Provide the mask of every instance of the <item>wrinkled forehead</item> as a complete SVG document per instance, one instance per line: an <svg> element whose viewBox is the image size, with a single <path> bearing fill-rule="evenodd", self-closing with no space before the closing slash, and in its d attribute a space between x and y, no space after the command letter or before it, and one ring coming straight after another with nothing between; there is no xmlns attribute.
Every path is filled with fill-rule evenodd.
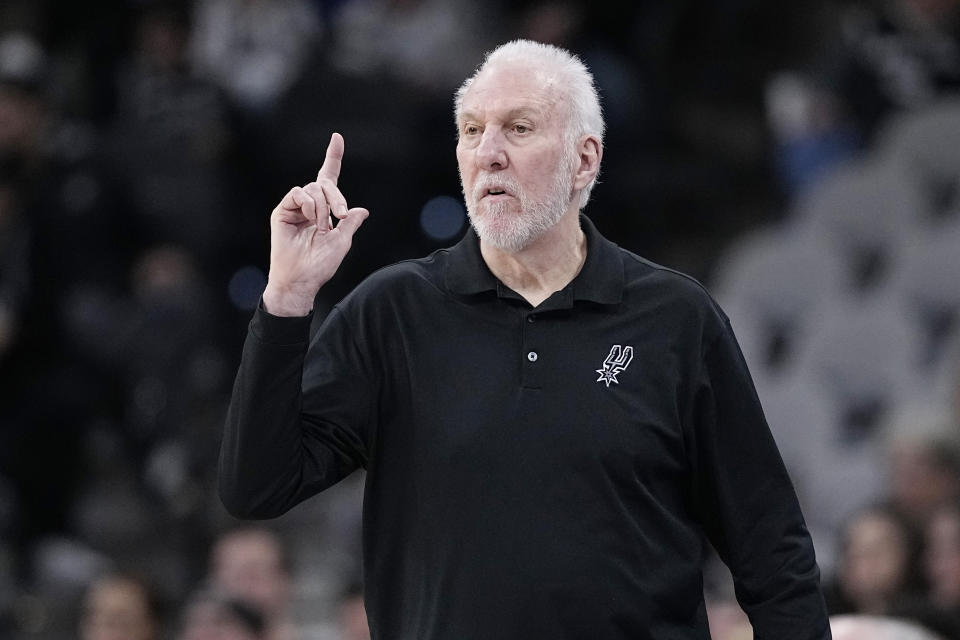
<svg viewBox="0 0 960 640"><path fill-rule="evenodd" d="M531 63L507 61L485 67L476 77L464 95L461 107L461 117L465 114L476 114L494 111L511 111L519 109L527 109L539 111L546 117L554 116L563 102L563 94L557 75L545 67Z"/></svg>

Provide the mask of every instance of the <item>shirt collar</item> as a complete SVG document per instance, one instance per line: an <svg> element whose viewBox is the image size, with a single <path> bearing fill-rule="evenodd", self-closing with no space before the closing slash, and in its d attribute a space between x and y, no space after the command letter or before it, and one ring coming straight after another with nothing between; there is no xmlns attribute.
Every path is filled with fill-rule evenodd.
<svg viewBox="0 0 960 640"><path fill-rule="evenodd" d="M624 264L620 248L600 234L590 219L581 214L580 222L587 241L587 257L581 270L571 284L574 290L574 300L587 300L602 304L616 304L621 303L625 281Z"/></svg>
<svg viewBox="0 0 960 640"><path fill-rule="evenodd" d="M567 288L573 288L573 300L587 300L602 304L618 304L622 299L624 280L624 267L618 246L605 238L599 233L589 218L581 214L580 223L587 240L587 257L580 272ZM480 251L478 238L473 228L469 227L464 237L455 245L449 249L445 278L447 289L457 294L471 295L489 291L499 291L506 288L492 273L484 262Z"/></svg>

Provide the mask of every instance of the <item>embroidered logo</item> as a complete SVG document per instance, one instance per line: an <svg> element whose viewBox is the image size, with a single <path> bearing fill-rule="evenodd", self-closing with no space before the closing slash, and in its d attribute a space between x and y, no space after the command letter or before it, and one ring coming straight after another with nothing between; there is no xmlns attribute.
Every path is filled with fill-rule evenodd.
<svg viewBox="0 0 960 640"><path fill-rule="evenodd" d="M601 375L596 381L605 383L608 389L611 383L620 384L616 376L627 368L633 358L633 350L632 346L613 345L608 355L604 361L602 369L594 370Z"/></svg>

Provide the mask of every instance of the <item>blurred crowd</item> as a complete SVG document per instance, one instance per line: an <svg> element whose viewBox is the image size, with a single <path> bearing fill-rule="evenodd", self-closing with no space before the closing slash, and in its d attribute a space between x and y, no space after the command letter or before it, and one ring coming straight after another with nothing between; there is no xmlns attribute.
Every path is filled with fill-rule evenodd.
<svg viewBox="0 0 960 640"><path fill-rule="evenodd" d="M359 580L360 473L263 528L237 526L216 498L215 471L221 427L247 322L266 282L269 212L290 187L313 179L334 129L347 140L341 186L348 199L372 212L338 276L321 292L316 318L375 268L454 243L466 226L454 156L453 91L491 47L517 36L558 44L579 54L595 73L608 125L602 175L587 212L604 234L631 251L704 280L731 317L814 535L831 613L875 618L839 618L838 636L880 638L882 617L899 617L947 640L960 637L960 83L960 0L827 0L783 4L746 0L613 3L554 0L107 0L96 4L6 0L0 4L0 636L13 638L358 640L366 634ZM716 639L751 637L716 558L704 561Z"/></svg>

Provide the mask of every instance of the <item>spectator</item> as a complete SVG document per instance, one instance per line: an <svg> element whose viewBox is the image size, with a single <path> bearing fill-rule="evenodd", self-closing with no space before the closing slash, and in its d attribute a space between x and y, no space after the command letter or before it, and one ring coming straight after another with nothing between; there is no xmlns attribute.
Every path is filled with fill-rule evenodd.
<svg viewBox="0 0 960 640"><path fill-rule="evenodd" d="M47 109L43 90L47 71L46 53L35 38L26 32L0 33L0 158L16 161L26 167L33 167L44 148L42 140Z"/></svg>
<svg viewBox="0 0 960 640"><path fill-rule="evenodd" d="M217 258L228 242L223 230L229 225L228 152L232 138L226 102L219 89L211 82L193 73L187 59L191 25L186 11L164 3L148 3L137 16L134 45L129 57L120 67L116 79L118 109L110 132L109 161L120 194L129 204L134 234L124 239L127 246L139 240L141 245L170 242L187 247L196 256L210 260Z"/></svg>
<svg viewBox="0 0 960 640"><path fill-rule="evenodd" d="M478 4L461 0L410 0L399 2L388 0L356 0L345 4L336 16L333 32L336 36L332 57L335 66L347 73L374 75L386 74L427 91L446 95L470 70L484 48L493 44L488 39L502 13L498 3Z"/></svg>
<svg viewBox="0 0 960 640"><path fill-rule="evenodd" d="M954 0L868 0L859 2L835 4L816 41L817 52L810 55L819 61L804 73L783 72L775 75L767 88L767 113L777 144L775 161L788 190L795 193L808 186L838 162L848 159L865 144L870 142L892 113L915 109L960 90L960 4Z"/></svg>
<svg viewBox="0 0 960 640"><path fill-rule="evenodd" d="M880 2L861 2L848 7L842 18L841 29L845 61L838 78L844 100L868 132L874 130L892 110L911 109L929 103L937 97L960 89L960 4L954 0L885 0Z"/></svg>
<svg viewBox="0 0 960 640"><path fill-rule="evenodd" d="M918 529L923 529L933 512L943 503L960 500L960 444L958 440L957 425L945 409L925 403L908 404L895 414L885 430L886 449L889 465L889 493L891 501L899 511L908 517Z"/></svg>
<svg viewBox="0 0 960 640"><path fill-rule="evenodd" d="M160 614L156 596L146 582L133 576L116 573L104 576L93 583L88 589L84 597L79 630L80 640L160 640Z"/></svg>
<svg viewBox="0 0 960 640"><path fill-rule="evenodd" d="M214 543L211 556L210 585L215 589L229 596L250 604L262 612L265 624L265 637L269 640L291 640L299 636L291 617L291 569L286 550L277 534L267 528L253 527L241 527L225 533Z"/></svg>
<svg viewBox="0 0 960 640"><path fill-rule="evenodd" d="M134 400L127 409L128 430L146 440L154 442L164 437L182 436L191 443L201 465L207 468L215 462L216 446L207 446L204 459L203 437L217 431L198 423L208 402L218 399L217 359L214 300L202 270L189 253L176 245L150 248L138 257L131 274L133 299L124 336L112 338L122 350L123 376L128 386L128 397Z"/></svg>
<svg viewBox="0 0 960 640"><path fill-rule="evenodd" d="M30 156L35 152L43 118L43 103L36 91L43 74L44 54L35 41L23 34L14 33L0 37L0 360L15 345L20 313L29 284L29 238L28 225L22 218L22 178L31 162Z"/></svg>
<svg viewBox="0 0 960 640"><path fill-rule="evenodd" d="M319 36L321 26L319 16L307 0L197 0L194 13L195 28L190 44L190 54L194 68L226 90L236 104L244 110L254 114L270 110L303 72L305 64Z"/></svg>
<svg viewBox="0 0 960 640"><path fill-rule="evenodd" d="M871 506L857 513L848 521L841 534L840 549L835 577L825 590L828 609L832 615L849 613L879 615L887 615L895 606L918 597L921 592L922 578L920 568L920 539L908 521L889 506Z"/></svg>

